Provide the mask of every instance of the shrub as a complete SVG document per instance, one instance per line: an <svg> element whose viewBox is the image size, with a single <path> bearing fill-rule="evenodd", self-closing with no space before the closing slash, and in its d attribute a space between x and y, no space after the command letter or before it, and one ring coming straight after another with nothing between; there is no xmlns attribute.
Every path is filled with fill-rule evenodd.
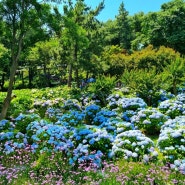
<svg viewBox="0 0 185 185"><path fill-rule="evenodd" d="M88 92L96 96L96 98L100 101L100 105L102 106L106 106L107 102L106 99L111 92L112 90L115 86L116 78L114 77L98 76L100 77L97 77L95 82L89 84L87 90L88 88Z"/></svg>
<svg viewBox="0 0 185 185"><path fill-rule="evenodd" d="M107 100L108 104L107 105L108 108L112 110L118 108L118 102L121 97L119 94L112 94L108 96L106 100Z"/></svg>
<svg viewBox="0 0 185 185"><path fill-rule="evenodd" d="M97 112L93 120L93 124L96 125L100 125L105 122L106 122L111 118L115 117L117 114L115 111L111 111L107 109L102 109L98 112Z"/></svg>
<svg viewBox="0 0 185 185"><path fill-rule="evenodd" d="M159 134L161 127L167 119L167 116L166 116L157 110L158 109L152 108L153 109L148 108L150 109L145 109L141 110L135 115L132 117L131 118L131 122L141 130L145 133L148 134L152 135Z"/></svg>
<svg viewBox="0 0 185 185"><path fill-rule="evenodd" d="M58 121L63 125L70 128L71 127L78 126L82 126L80 125L84 124L84 122L85 114L82 112L74 110L71 110L62 115L58 117Z"/></svg>
<svg viewBox="0 0 185 185"><path fill-rule="evenodd" d="M9 121L4 119L5 120L1 120L0 123L0 132L8 130L10 127L10 122Z"/></svg>
<svg viewBox="0 0 185 185"><path fill-rule="evenodd" d="M40 119L40 116L36 114L22 114L22 113L16 118L15 119L15 130L16 130L24 134L26 133L26 129L28 125L32 122Z"/></svg>
<svg viewBox="0 0 185 185"><path fill-rule="evenodd" d="M105 122L103 122L100 126L99 124L99 128L103 128L107 130L107 132L112 134L114 137L119 133L125 131L134 129L134 125L132 123L124 121L120 118L118 117L114 117L109 119Z"/></svg>
<svg viewBox="0 0 185 185"><path fill-rule="evenodd" d="M140 69L136 69L129 71L127 70L123 73L122 78L122 82L125 86L129 88L132 93L136 93L137 97L141 98L146 102L148 106L152 106L155 105L156 107L156 99L158 99L157 93L161 88L161 79L160 75L156 73L156 70L152 68L153 69L147 70L142 70L144 69L138 70Z"/></svg>
<svg viewBox="0 0 185 185"><path fill-rule="evenodd" d="M124 111L131 110L135 111L141 108L145 108L147 106L143 99L139 98L122 98L118 100L118 103L120 111Z"/></svg>
<svg viewBox="0 0 185 185"><path fill-rule="evenodd" d="M166 158L166 160L173 163L175 160L179 159L183 160L184 159L185 147L184 145L185 141L185 117L183 116L179 116L174 119L170 119L163 124L165 125L162 126L160 135L158 140L157 145L163 154Z"/></svg>
<svg viewBox="0 0 185 185"><path fill-rule="evenodd" d="M185 113L185 107L184 103L180 101L177 99L168 99L170 100L166 100L160 103L158 107L161 112L169 116L173 119L174 118L177 116L184 115Z"/></svg>
<svg viewBox="0 0 185 185"><path fill-rule="evenodd" d="M149 162L149 157L152 153L152 148L154 145L153 141L149 138L147 137L138 130L130 130L121 133L117 135L113 143L112 151L112 155L116 157L123 157L127 160L132 160L134 161L143 160L141 159L146 160L146 158L147 158Z"/></svg>
<svg viewBox="0 0 185 185"><path fill-rule="evenodd" d="M62 107L61 106L63 113L64 111L64 113L69 111L70 110L77 110L77 111L81 110L81 106L78 100L74 99L69 99L65 101L62 102L64 103Z"/></svg>
<svg viewBox="0 0 185 185"><path fill-rule="evenodd" d="M93 120L95 117L97 112L98 113L101 109L101 107L95 104L90 105L86 106L85 110L83 111L85 115L85 123L88 124L93 124Z"/></svg>

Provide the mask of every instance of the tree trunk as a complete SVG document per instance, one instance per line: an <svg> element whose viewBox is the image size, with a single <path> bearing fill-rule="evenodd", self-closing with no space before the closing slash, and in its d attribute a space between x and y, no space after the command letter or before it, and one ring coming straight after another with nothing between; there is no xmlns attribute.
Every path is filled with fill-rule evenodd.
<svg viewBox="0 0 185 185"><path fill-rule="evenodd" d="M69 70L68 83L68 87L71 87L72 77L72 67L73 69L72 64L69 64Z"/></svg>
<svg viewBox="0 0 185 185"><path fill-rule="evenodd" d="M33 71L31 67L29 67L28 75L30 76L28 76L29 80L29 88L32 88L32 84L33 76Z"/></svg>
<svg viewBox="0 0 185 185"><path fill-rule="evenodd" d="M4 91L4 87L5 79L5 74L3 72L2 76L1 85L0 83L1 89L1 91Z"/></svg>
<svg viewBox="0 0 185 185"><path fill-rule="evenodd" d="M89 72L87 70L86 75L86 82L88 80L89 76Z"/></svg>
<svg viewBox="0 0 185 185"><path fill-rule="evenodd" d="M18 67L18 63L15 59L15 61L13 61L13 63L11 67L10 76L9 84L8 88L7 95L3 103L2 110L0 116L0 120L4 119L6 116L8 109L9 108L12 97L11 98L12 94L13 86L14 82L14 78L16 73L16 71Z"/></svg>
<svg viewBox="0 0 185 185"><path fill-rule="evenodd" d="M76 67L75 72L75 78L77 85L78 88L79 86L79 81L78 70L78 66L79 68L78 64L77 51L78 53L77 48L77 43L75 43L74 48L73 60L75 65L75 69Z"/></svg>
<svg viewBox="0 0 185 185"><path fill-rule="evenodd" d="M75 71L75 75L77 86L78 88L80 86L79 79L79 75L78 66Z"/></svg>
<svg viewBox="0 0 185 185"><path fill-rule="evenodd" d="M24 71L21 71L21 76L22 84L23 88L25 84L24 83Z"/></svg>
<svg viewBox="0 0 185 185"><path fill-rule="evenodd" d="M10 69L10 77L9 84L6 97L4 100L0 116L0 120L5 119L5 118L7 114L8 109L10 105L12 97L11 98L12 94L12 93L14 82L16 71L18 67L18 63L22 49L22 44L24 35L21 35L18 43L18 50L19 51L15 52L15 48L16 47L12 46L12 49L13 47L11 56L12 60L12 65Z"/></svg>

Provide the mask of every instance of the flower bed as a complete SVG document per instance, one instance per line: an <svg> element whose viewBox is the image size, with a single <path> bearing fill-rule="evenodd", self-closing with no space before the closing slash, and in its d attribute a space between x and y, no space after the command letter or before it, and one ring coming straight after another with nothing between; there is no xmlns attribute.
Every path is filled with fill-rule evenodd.
<svg viewBox="0 0 185 185"><path fill-rule="evenodd" d="M39 107L25 111L14 118L0 121L0 152L2 156L10 156L15 154L17 150L26 150L28 146L31 153L39 158L43 154L48 152L50 153L54 152L59 153L65 158L65 162L72 168L76 168L83 164L84 166L93 165L100 170L103 164L103 160L112 160L119 161L119 160L143 162L148 164L152 162L157 162L162 159L164 164L168 164L173 169L185 174L185 162L184 155L185 149L184 145L185 141L185 118L182 111L184 106L184 94L179 95L169 101L165 100L160 103L159 107L155 108L148 107L142 99L138 98L126 98L116 95L106 100L114 103L114 106L109 103L106 107L102 107L94 103L83 105L77 100L73 99L56 101L56 105L53 97L54 91L49 96L52 100L50 105L48 100L41 100L37 96L38 102L47 103L46 109L40 113ZM159 138L156 146L150 137L153 137L152 134L159 134ZM166 104L171 105L162 110L161 106ZM35 164L34 169L41 168ZM168 109L171 111L169 115ZM171 106L175 108L169 108Z"/></svg>

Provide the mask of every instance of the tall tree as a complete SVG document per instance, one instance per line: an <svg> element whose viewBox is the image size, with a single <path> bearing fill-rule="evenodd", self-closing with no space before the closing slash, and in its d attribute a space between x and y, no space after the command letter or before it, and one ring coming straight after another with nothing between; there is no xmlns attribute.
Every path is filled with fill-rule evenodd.
<svg viewBox="0 0 185 185"><path fill-rule="evenodd" d="M171 2L165 3L161 6L161 10L158 12L151 12L147 14L143 17L142 25L142 29L140 34L138 38L142 38L143 45L147 45L151 44L156 47L163 45L167 47L170 47L179 52L183 54L185 54L185 24L184 20L185 10L185 4L184 0L172 0Z"/></svg>
<svg viewBox="0 0 185 185"><path fill-rule="evenodd" d="M119 41L119 46L127 50L130 50L131 49L131 45L132 35L131 27L128 15L130 13L125 9L123 1L120 5L119 10L119 12L117 16L116 17L117 25L117 29Z"/></svg>
<svg viewBox="0 0 185 185"><path fill-rule="evenodd" d="M66 60L70 61L68 64L69 75L68 76L68 86L71 86L72 74L73 70L75 70L75 77L78 84L78 72L80 65L80 55L82 54L82 50L86 48L88 48L89 42L89 33L88 29L92 26L92 19L101 11L103 6L103 2L99 4L99 6L95 9L97 10L93 10L84 3L84 0L77 0L75 4L76 5L70 4L68 5L70 6L65 6L64 9L64 28L62 32L62 37L61 41L64 48L69 51L68 55L64 55L68 57L68 59Z"/></svg>
<svg viewBox="0 0 185 185"><path fill-rule="evenodd" d="M10 63L10 65L11 63L9 84L7 94L3 104L0 116L0 120L6 117L7 111L10 105L14 79L19 64L21 53L24 47L24 42L26 37L29 33L29 31L33 29L37 24L38 26L37 22L42 14L42 9L45 4L40 3L35 0L29 1L31 0L3 0L1 1L0 2L0 17L3 21L5 23L6 35L6 45L10 50L11 59Z"/></svg>
<svg viewBox="0 0 185 185"><path fill-rule="evenodd" d="M160 26L162 27L163 31L163 37L165 41L165 45L172 48L181 53L185 54L185 23L184 19L185 13L185 1L183 0L173 0L169 2L162 5L161 8L161 15Z"/></svg>
<svg viewBox="0 0 185 185"><path fill-rule="evenodd" d="M120 42L118 34L117 25L117 21L115 20L108 20L107 22L103 23L103 25L100 31L101 31L104 36L104 39L102 41L104 45L104 46L111 45L120 45Z"/></svg>
<svg viewBox="0 0 185 185"><path fill-rule="evenodd" d="M141 46L144 46L145 41L142 39L146 37L145 36L144 34L141 34L142 30L142 24L144 16L144 13L142 12L138 12L140 13L134 14L131 18L130 16L131 27L133 35L132 41L131 42L131 46L132 50L139 50L143 47Z"/></svg>
<svg viewBox="0 0 185 185"><path fill-rule="evenodd" d="M37 69L37 67L41 67L39 68L43 70L43 72L40 71L39 73L39 77L42 77L38 84L35 85L42 87L48 86L52 85L51 84L51 74L57 73L60 59L60 49L59 39L57 38L51 38L50 40L37 42L34 47L32 47L28 54L28 55L26 58L29 63L30 67ZM33 84L32 83L32 79L31 78L29 83Z"/></svg>

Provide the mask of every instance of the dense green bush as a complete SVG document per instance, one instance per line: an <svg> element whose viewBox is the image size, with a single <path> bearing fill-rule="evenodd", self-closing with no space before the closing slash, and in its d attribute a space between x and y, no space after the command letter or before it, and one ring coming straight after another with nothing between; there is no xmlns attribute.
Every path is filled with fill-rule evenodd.
<svg viewBox="0 0 185 185"><path fill-rule="evenodd" d="M117 78L113 77L107 76L109 77L103 76L98 76L96 79L96 81L92 83L89 83L88 88L87 87L88 92L94 96L95 96L96 99L100 101L100 105L103 106L105 106L107 103L106 99L111 92L114 87L115 87L116 79Z"/></svg>

